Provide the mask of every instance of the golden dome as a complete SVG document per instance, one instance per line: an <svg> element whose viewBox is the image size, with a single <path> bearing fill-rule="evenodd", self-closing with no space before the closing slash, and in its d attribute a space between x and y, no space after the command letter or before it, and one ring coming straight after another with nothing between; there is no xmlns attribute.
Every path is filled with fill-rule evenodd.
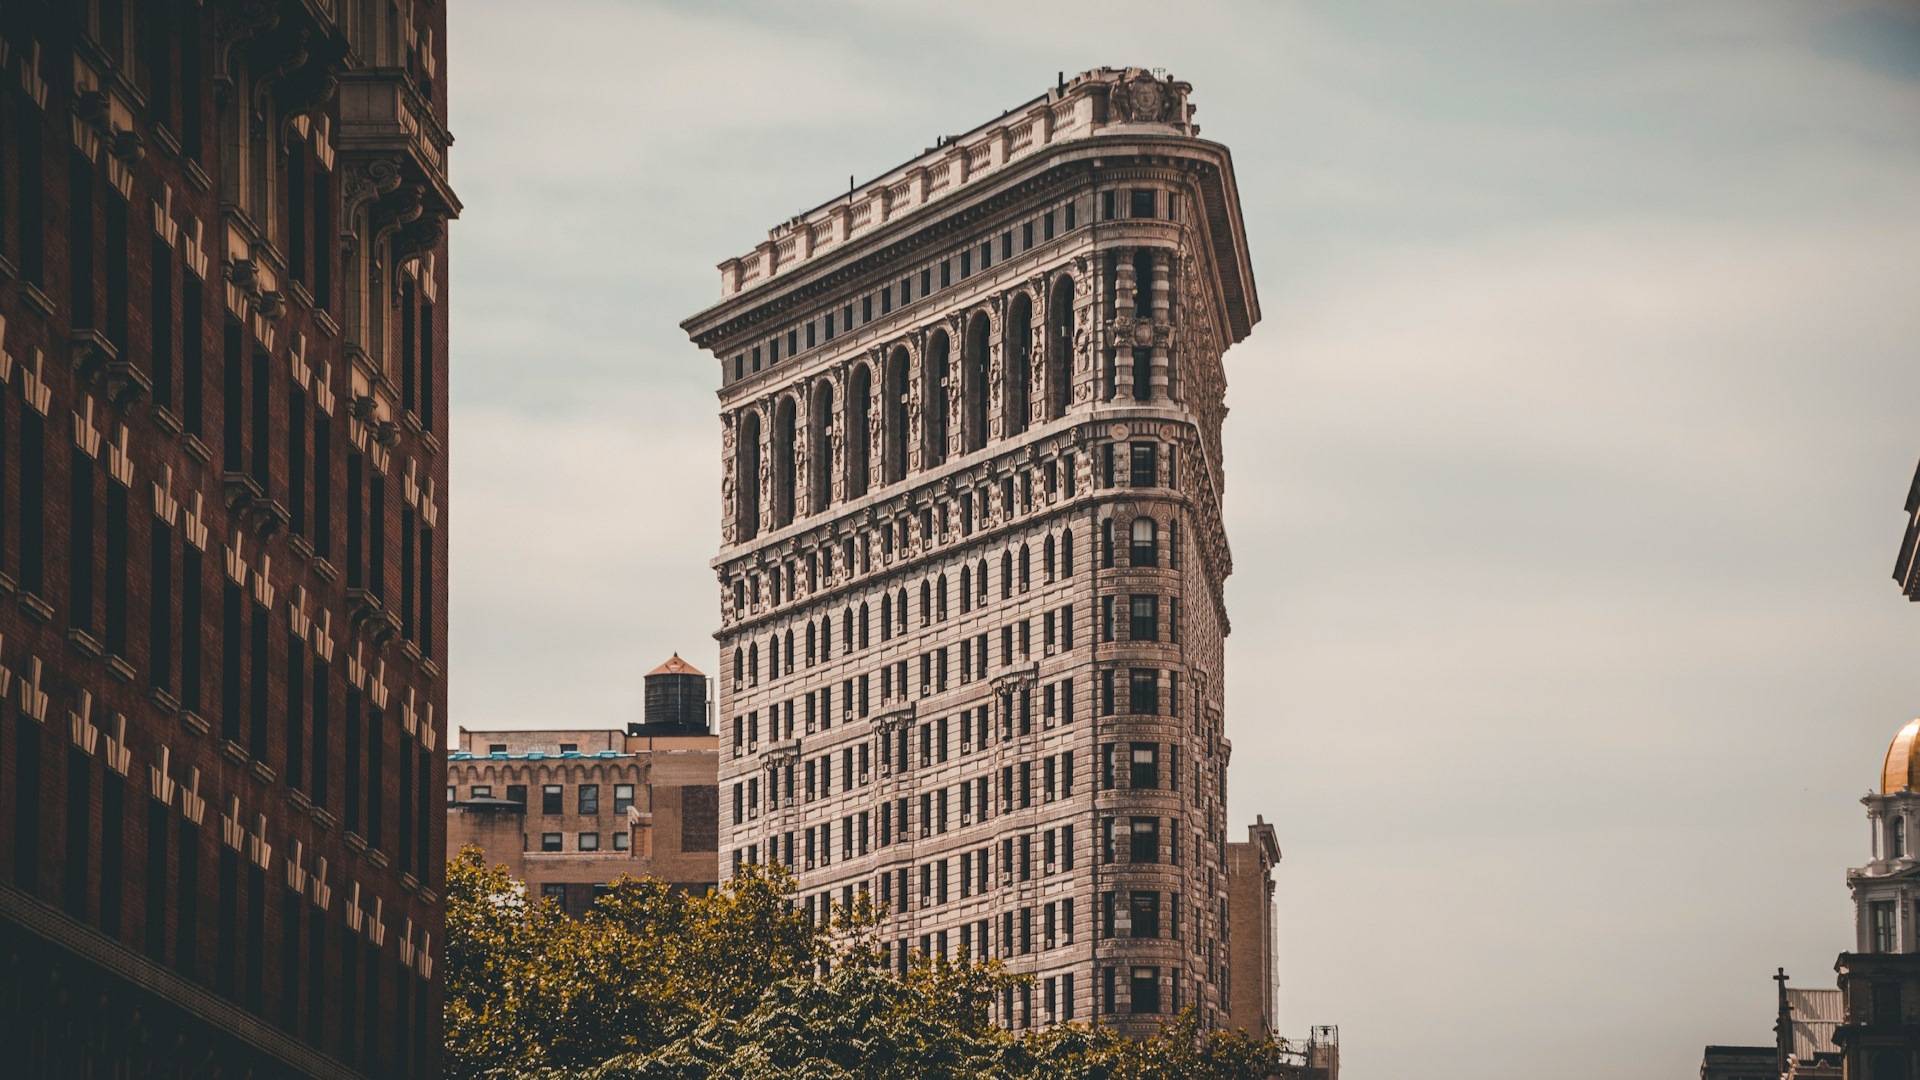
<svg viewBox="0 0 1920 1080"><path fill-rule="evenodd" d="M1916 742L1920 742L1920 718L1907 723L1894 738L1887 752L1883 766L1881 788L1882 794L1893 794L1909 790L1920 791L1920 754L1916 754Z"/></svg>

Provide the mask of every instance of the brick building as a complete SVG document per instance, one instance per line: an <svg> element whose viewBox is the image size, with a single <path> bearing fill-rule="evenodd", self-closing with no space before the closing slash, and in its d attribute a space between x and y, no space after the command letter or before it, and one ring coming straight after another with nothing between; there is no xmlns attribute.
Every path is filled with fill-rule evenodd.
<svg viewBox="0 0 1920 1080"><path fill-rule="evenodd" d="M682 324L720 368L724 544L714 563L721 589L722 868L778 860L796 871L804 904L816 915L865 891L892 908L882 932L901 966L915 953L993 955L1036 982L996 1004L997 1019L1015 1028L1089 1017L1135 1032L1190 1004L1209 1025L1222 1020L1226 921L1223 693L1224 583L1232 564L1221 517L1224 352L1260 319L1228 150L1198 137L1187 85L1140 69L1089 71L780 226L750 254L721 263L721 302Z"/></svg>
<svg viewBox="0 0 1920 1080"><path fill-rule="evenodd" d="M429 1076L438 1074L444 775L447 431L446 223L460 208L446 180L445 4L404 0L6 0L0 11L0 964L0 1055L11 1075Z"/></svg>
<svg viewBox="0 0 1920 1080"><path fill-rule="evenodd" d="M647 676L645 720L624 730L470 731L462 728L448 768L448 856L470 844L481 847L490 863L502 863L535 894L555 898L570 914L582 914L605 885L621 876L650 877L699 892L718 884L717 742L708 723L704 676L676 656Z"/></svg>
<svg viewBox="0 0 1920 1080"><path fill-rule="evenodd" d="M1248 840L1226 844L1228 905L1229 956L1224 994L1226 1015L1222 1025L1258 1036L1277 1034L1274 975L1276 935L1272 872L1280 863L1281 853L1273 826L1260 817L1248 829Z"/></svg>

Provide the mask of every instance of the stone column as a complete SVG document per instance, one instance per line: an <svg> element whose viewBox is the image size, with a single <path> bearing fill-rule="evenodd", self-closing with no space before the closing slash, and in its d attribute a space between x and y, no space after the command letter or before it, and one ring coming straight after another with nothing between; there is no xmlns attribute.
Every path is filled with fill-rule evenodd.
<svg viewBox="0 0 1920 1080"><path fill-rule="evenodd" d="M1154 332L1151 365L1151 398L1156 401L1169 401L1170 386L1168 344L1170 284L1169 252L1165 249L1152 249L1152 276L1150 301Z"/></svg>
<svg viewBox="0 0 1920 1080"><path fill-rule="evenodd" d="M812 424L814 380L808 377L794 384L792 391L795 396L795 417L793 445L793 489L794 520L797 521L811 513L813 484L812 471Z"/></svg>
<svg viewBox="0 0 1920 1080"><path fill-rule="evenodd" d="M761 449L759 456L759 474L755 481L759 484L760 497L758 509L759 535L765 535L774 530L777 517L777 509L774 498L773 469L775 459L773 455L776 410L773 406L773 399L769 398L752 406L760 416L760 429Z"/></svg>
<svg viewBox="0 0 1920 1080"><path fill-rule="evenodd" d="M1112 392L1114 401L1130 401L1134 398L1132 349L1134 336L1128 331L1133 323L1137 285L1131 252L1123 250L1115 253L1115 300L1110 322L1118 331L1113 342L1113 362L1114 382Z"/></svg>
<svg viewBox="0 0 1920 1080"><path fill-rule="evenodd" d="M991 298L988 305L989 329L987 343L986 427L985 442L991 444L1005 437L1007 429L1005 420L1004 395L1006 387L1007 365L1005 331L1008 304L1006 294L1001 294Z"/></svg>

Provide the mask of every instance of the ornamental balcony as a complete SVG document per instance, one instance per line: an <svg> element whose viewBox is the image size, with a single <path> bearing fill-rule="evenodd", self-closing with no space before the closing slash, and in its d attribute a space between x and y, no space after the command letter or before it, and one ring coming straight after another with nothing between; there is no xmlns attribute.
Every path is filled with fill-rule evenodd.
<svg viewBox="0 0 1920 1080"><path fill-rule="evenodd" d="M344 71L339 76L340 121L336 146L341 153L358 157L382 158L399 166L402 181L421 185L425 212L442 221L458 216L461 206L448 181L448 150L454 139L436 119L429 103L421 97L403 68L375 68Z"/></svg>

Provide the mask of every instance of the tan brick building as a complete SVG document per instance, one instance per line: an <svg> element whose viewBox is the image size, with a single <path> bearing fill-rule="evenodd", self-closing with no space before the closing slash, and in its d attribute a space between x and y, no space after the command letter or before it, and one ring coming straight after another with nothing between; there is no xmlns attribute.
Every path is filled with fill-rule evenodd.
<svg viewBox="0 0 1920 1080"><path fill-rule="evenodd" d="M1229 949L1228 982L1224 995L1227 1013L1222 1025L1258 1036L1277 1034L1274 972L1276 933L1272 873L1282 859L1274 827L1260 817L1248 829L1248 841L1226 844L1227 868Z"/></svg>
<svg viewBox="0 0 1920 1080"><path fill-rule="evenodd" d="M536 895L553 896L572 914L582 913L604 886L624 874L703 890L717 883L717 743L707 723L703 676L676 656L647 677L647 720L625 730L461 731L449 760L447 849L449 857L470 843L482 848L490 862L505 864Z"/></svg>
<svg viewBox="0 0 1920 1080"><path fill-rule="evenodd" d="M1189 1003L1212 1025L1224 1014L1225 879L1224 584L1232 563L1221 519L1224 352L1260 319L1229 151L1198 136L1187 84L1138 69L1087 72L780 226L750 254L722 263L722 300L683 325L718 364L724 459L720 693L722 869L776 860L795 869L810 912L869 893L893 909L883 931L899 964L915 953L995 955L1036 982L998 1004L1000 1022L1017 1027L1093 1017L1138 1032Z"/></svg>

